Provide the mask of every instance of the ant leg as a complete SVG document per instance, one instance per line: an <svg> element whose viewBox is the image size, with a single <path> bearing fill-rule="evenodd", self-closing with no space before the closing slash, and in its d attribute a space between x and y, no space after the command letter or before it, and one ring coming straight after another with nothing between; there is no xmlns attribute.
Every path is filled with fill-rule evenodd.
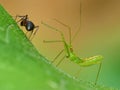
<svg viewBox="0 0 120 90"><path fill-rule="evenodd" d="M36 29L32 35L31 40L30 38L31 42L34 37L39 28L39 26L35 26Z"/></svg>
<svg viewBox="0 0 120 90"><path fill-rule="evenodd" d="M27 33L30 31L27 31L26 34L27 36Z"/></svg>
<svg viewBox="0 0 120 90"><path fill-rule="evenodd" d="M30 39L32 34L33 34L33 30L31 31L28 31L24 34L26 35L28 39ZM27 34L30 32L31 32L29 36Z"/></svg>
<svg viewBox="0 0 120 90"><path fill-rule="evenodd" d="M24 16L22 17L18 15L15 16L15 22L19 16L21 19L17 21L17 23L23 20Z"/></svg>
<svg viewBox="0 0 120 90"><path fill-rule="evenodd" d="M15 19L16 21L18 17L21 18L21 19L17 21L17 23L25 19L28 19L28 16L26 15L22 16L18 15L16 15Z"/></svg>
<svg viewBox="0 0 120 90"><path fill-rule="evenodd" d="M30 34L28 37L28 39L30 39L33 33L33 29L31 32L30 30L31 33ZM27 31L26 35L28 32L30 31L28 31Z"/></svg>
<svg viewBox="0 0 120 90"><path fill-rule="evenodd" d="M15 22L17 19L18 15L15 16Z"/></svg>

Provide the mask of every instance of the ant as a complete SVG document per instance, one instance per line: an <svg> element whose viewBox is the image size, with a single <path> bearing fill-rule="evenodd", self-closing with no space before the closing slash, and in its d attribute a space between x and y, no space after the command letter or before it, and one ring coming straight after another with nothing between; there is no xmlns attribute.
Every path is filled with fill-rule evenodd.
<svg viewBox="0 0 120 90"><path fill-rule="evenodd" d="M39 26L35 26L34 23L32 21L29 21L29 19L28 19L28 15L20 16L19 15L16 15L15 21L19 17L21 19L17 21L17 23L20 22L20 26L24 26L26 28L27 32L30 32L31 31L31 33L29 37L30 40L32 40L37 31L39 29ZM35 28L36 28L36 29ZM35 29L35 30L34 29ZM31 37L32 36L32 37Z"/></svg>

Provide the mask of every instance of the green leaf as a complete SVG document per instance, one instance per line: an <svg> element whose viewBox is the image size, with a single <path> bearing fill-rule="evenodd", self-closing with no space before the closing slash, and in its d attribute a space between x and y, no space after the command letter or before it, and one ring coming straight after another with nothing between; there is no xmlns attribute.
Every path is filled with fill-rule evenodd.
<svg viewBox="0 0 120 90"><path fill-rule="evenodd" d="M107 87L101 86L100 85L94 86L94 84L87 82L80 81L75 79L71 76L58 69L54 66L44 57L40 54L38 52L31 42L27 39L25 34L23 32L19 27L16 22L4 9L0 4L0 90L92 90L96 89L103 90L112 90L112 89Z"/></svg>

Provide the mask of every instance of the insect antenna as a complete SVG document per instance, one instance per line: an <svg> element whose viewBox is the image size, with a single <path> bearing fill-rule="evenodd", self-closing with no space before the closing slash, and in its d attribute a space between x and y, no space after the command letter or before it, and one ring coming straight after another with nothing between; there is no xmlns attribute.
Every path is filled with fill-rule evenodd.
<svg viewBox="0 0 120 90"><path fill-rule="evenodd" d="M79 12L80 16L80 19L79 20L80 26L78 30L76 32L72 38L71 42L72 41L73 42L74 41L76 37L79 33L81 31L82 21L82 4L81 0L80 1L80 14Z"/></svg>
<svg viewBox="0 0 120 90"><path fill-rule="evenodd" d="M69 32L69 43L71 46L72 41L71 43L71 30L70 26L65 24L59 20L55 18L53 20L57 21L59 23L64 26L68 28Z"/></svg>

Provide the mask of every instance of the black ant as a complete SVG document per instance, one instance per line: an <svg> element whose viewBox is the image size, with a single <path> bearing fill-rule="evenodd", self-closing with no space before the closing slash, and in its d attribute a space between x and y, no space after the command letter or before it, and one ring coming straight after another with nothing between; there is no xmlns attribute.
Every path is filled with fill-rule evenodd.
<svg viewBox="0 0 120 90"><path fill-rule="evenodd" d="M39 26L36 26L33 24L33 22L28 20L28 15L25 15L25 16L19 16L19 15L16 15L15 21L17 19L17 17L22 18L19 21L17 21L17 23L20 22L20 25L25 27L28 33L28 31L31 31L31 33L29 37L29 39L31 39L32 40L37 31L39 29ZM36 29L35 28L36 28ZM34 29L35 29L35 30ZM32 37L31 37L32 36Z"/></svg>

